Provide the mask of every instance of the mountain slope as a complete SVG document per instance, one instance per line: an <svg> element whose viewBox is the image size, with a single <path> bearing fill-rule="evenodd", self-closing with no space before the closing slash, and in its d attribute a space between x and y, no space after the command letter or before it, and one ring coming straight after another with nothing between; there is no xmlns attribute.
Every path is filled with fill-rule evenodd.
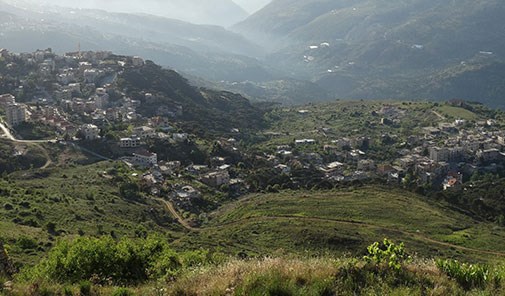
<svg viewBox="0 0 505 296"><path fill-rule="evenodd" d="M259 10L268 4L272 0L253 0L255 1L247 0L233 0L234 2L250 13L253 13Z"/></svg>
<svg viewBox="0 0 505 296"><path fill-rule="evenodd" d="M262 81L270 79L273 71L263 65L254 57L262 54L261 49L246 40L241 36L216 26L197 25L155 16L112 13L96 10L82 10L74 11L64 8L39 6L27 7L10 5L4 1L0 1L0 11L3 12L0 22L2 33L0 40L1 46L16 52L32 52L39 48L50 48L60 53L76 50L79 43L82 50L107 50L127 55L139 55L163 65L194 75L202 76L211 80L257 80Z"/></svg>
<svg viewBox="0 0 505 296"><path fill-rule="evenodd" d="M438 72L458 65L463 61L471 60L480 55L489 55L499 62L505 58L505 40L503 36L505 22L501 16L505 14L505 4L496 0L471 1L467 0L449 1L417 0L387 1L349 0L336 1L322 0L299 1L295 0L276 0L241 23L236 25L233 29L272 49L268 62L301 78L311 79L330 89L339 96L357 98L356 93L363 97L385 98L371 91L363 92L354 89L374 89L377 81L390 93L394 93L398 81L414 82L434 76ZM488 90L498 87L496 83L489 82L482 87ZM457 88L444 92L450 96L457 96ZM477 92L474 99L478 100L486 94ZM405 95L397 98L406 98L415 91L411 89Z"/></svg>
<svg viewBox="0 0 505 296"><path fill-rule="evenodd" d="M199 135L210 134L214 132L229 132L233 128L250 130L260 128L263 123L263 115L261 111L252 106L250 102L242 96L228 92L205 89L199 89L190 85L187 80L173 70L167 70L149 61L141 69L129 69L120 75L121 87L128 89L128 95L145 102L142 93L148 92L154 94L158 99L143 104L140 110L146 116L154 116L160 106L183 106L182 120L185 122L186 130Z"/></svg>

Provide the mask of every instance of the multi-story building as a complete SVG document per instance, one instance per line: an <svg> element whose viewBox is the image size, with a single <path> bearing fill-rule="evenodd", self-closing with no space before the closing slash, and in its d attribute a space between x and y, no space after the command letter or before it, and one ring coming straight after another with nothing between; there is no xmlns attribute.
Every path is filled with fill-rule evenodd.
<svg viewBox="0 0 505 296"><path fill-rule="evenodd" d="M26 106L22 104L12 103L14 104L9 104L6 108L5 113L6 111L6 120L7 124L13 127L18 125L26 121Z"/></svg>
<svg viewBox="0 0 505 296"><path fill-rule="evenodd" d="M0 107L5 108L9 105L15 103L15 97L11 94L2 94L4 95L0 95Z"/></svg>
<svg viewBox="0 0 505 296"><path fill-rule="evenodd" d="M99 134L100 132L99 128L95 125L91 124L86 124L81 126L80 131L82 132L84 140L95 140L100 138Z"/></svg>
<svg viewBox="0 0 505 296"><path fill-rule="evenodd" d="M216 171L218 172L213 172L206 175L202 177L201 181L206 184L210 186L216 187L227 184L230 182L230 176L228 172L229 171Z"/></svg>
<svg viewBox="0 0 505 296"><path fill-rule="evenodd" d="M133 153L133 159L136 165L142 166L145 167L149 167L157 165L157 155L158 154L147 151L139 151L141 152Z"/></svg>
<svg viewBox="0 0 505 296"><path fill-rule="evenodd" d="M133 133L137 136L143 139L154 137L156 136L156 133L155 129L145 126L140 126L142 127L138 127L134 128Z"/></svg>
<svg viewBox="0 0 505 296"><path fill-rule="evenodd" d="M134 148L139 147L141 143L141 139L138 137L134 137L130 138L124 138L120 139L119 146L122 148Z"/></svg>

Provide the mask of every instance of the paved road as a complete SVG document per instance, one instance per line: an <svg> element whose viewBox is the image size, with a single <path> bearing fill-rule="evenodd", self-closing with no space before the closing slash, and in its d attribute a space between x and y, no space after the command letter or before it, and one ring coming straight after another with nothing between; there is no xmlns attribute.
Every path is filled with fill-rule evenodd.
<svg viewBox="0 0 505 296"><path fill-rule="evenodd" d="M46 140L20 140L15 138L10 131L5 125L3 122L0 122L0 129L3 131L4 135L5 138L14 142L19 143L36 143L34 144L41 143L48 143L48 142L52 143L56 143L57 141L56 139Z"/></svg>
<svg viewBox="0 0 505 296"><path fill-rule="evenodd" d="M5 138L16 143L35 144L32 146L34 146L41 150L47 160L45 164L39 169L45 169L49 167L52 163L52 161L47 150L39 144L41 143L45 143L50 142L56 143L56 140L19 140L14 137L10 131L5 125L4 123L0 122L0 130L2 130Z"/></svg>

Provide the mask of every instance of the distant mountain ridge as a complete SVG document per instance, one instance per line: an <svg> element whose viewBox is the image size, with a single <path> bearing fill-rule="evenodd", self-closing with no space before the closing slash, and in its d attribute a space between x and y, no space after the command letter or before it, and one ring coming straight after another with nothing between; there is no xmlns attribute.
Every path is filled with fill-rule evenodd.
<svg viewBox="0 0 505 296"><path fill-rule="evenodd" d="M230 32L219 26L197 25L176 20L149 15L118 13L112 13L101 10L77 10L52 6L48 7L39 4L32 7L13 5L8 1L0 1L0 26L2 33L0 40L1 46L17 52L32 52L39 48L50 48L59 53L76 50L79 43L82 50L108 50L127 55L139 55L188 74L201 76L215 81L236 79L245 80L269 80L273 74L254 57L263 55L262 49L238 34Z"/></svg>
<svg viewBox="0 0 505 296"><path fill-rule="evenodd" d="M378 87L394 94L398 81L414 81L436 77L436 73L482 56L490 57L499 62L505 58L505 18L505 3L497 0L472 1L468 0L439 1L429 0L374 1L368 0L275 0L244 21L234 26L233 30L270 49L272 53L267 60L272 65L301 79L309 79L325 87L329 86L336 95L343 98L361 96L379 98L373 90ZM415 94L412 89L394 98L405 99ZM446 89L445 95L456 95L462 91ZM493 84L488 86L491 90L497 86ZM489 101L499 100L497 96Z"/></svg>
<svg viewBox="0 0 505 296"><path fill-rule="evenodd" d="M248 14L243 8L231 0L147 0L138 1L134 0L111 0L103 1L93 0L89 1L69 0L44 0L42 1L35 1L36 4L49 5L54 5L70 7L75 7L83 9L95 9L97 8L112 12L136 13L134 14L142 13L154 15L176 19L197 24L209 24L218 25L226 27L236 23L246 18ZM34 0L24 0L28 2L34 2Z"/></svg>

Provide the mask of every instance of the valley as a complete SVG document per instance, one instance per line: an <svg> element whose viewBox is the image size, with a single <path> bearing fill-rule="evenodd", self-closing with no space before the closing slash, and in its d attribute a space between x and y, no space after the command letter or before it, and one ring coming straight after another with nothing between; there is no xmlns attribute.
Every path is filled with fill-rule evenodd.
<svg viewBox="0 0 505 296"><path fill-rule="evenodd" d="M147 0L141 8L135 1L80 4L72 0L0 0L0 295L89 295L505 295L505 115L503 100L503 4L496 0L439 2L415 0L388 1L344 0L201 1Z"/></svg>

